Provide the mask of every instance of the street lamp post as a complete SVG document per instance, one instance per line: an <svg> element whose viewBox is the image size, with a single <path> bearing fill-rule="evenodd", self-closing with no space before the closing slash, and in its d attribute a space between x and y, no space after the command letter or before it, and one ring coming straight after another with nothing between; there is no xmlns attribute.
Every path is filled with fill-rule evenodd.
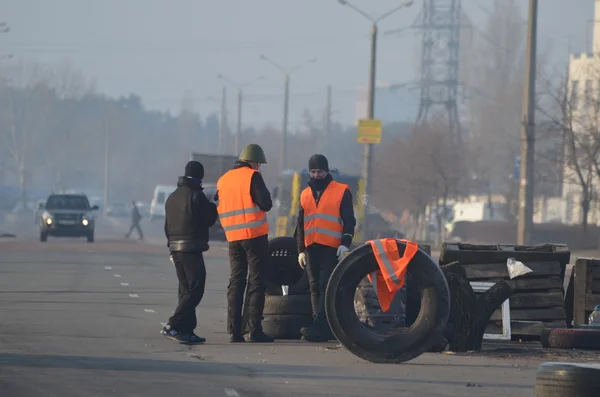
<svg viewBox="0 0 600 397"><path fill-rule="evenodd" d="M289 69L285 69L279 64L275 62L263 55L260 55L260 59L269 63L275 67L283 73L285 77L284 84L284 101L283 114L282 137L280 156L280 161L282 170L286 170L287 160L287 130L288 124L289 102L289 92L290 76L292 72L299 69L308 64L317 62L316 57L308 60Z"/></svg>
<svg viewBox="0 0 600 397"><path fill-rule="evenodd" d="M372 23L371 32L370 66L369 71L369 84L368 88L369 94L367 112L367 119L374 119L375 103L376 60L377 37L378 31L378 22L391 15L403 8L411 6L413 2L412 0L404 3L388 11L377 18L374 18L346 0L338 0L339 3L352 9L367 19ZM365 193L366 197L364 205L366 205L371 193L371 180L372 158L373 144L365 144L363 156L363 176L365 184ZM363 220L363 227L364 235L367 236L368 229L367 217L365 216Z"/></svg>
<svg viewBox="0 0 600 397"><path fill-rule="evenodd" d="M234 153L239 155L239 146L241 138L242 118L243 89L243 88L256 82L264 80L264 76L260 76L256 79L244 84L239 84L222 74L220 74L216 77L226 82L234 87L238 89L237 120L236 132L234 140Z"/></svg>

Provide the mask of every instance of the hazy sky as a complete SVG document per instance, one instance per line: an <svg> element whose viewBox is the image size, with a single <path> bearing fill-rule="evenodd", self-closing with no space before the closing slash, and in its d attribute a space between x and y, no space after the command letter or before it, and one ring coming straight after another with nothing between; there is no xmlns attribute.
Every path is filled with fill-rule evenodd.
<svg viewBox="0 0 600 397"><path fill-rule="evenodd" d="M247 87L243 124L280 123L282 111L283 77L281 72L258 58L261 53L288 68L315 57L319 60L293 73L291 83L290 128L298 127L304 107L321 115L325 102L327 84L333 85L334 118L345 123L353 122L355 88L366 83L368 75L369 34L370 24L366 19L334 0L76 0L4 0L0 19L9 23L13 31L0 37L2 53L14 53L16 58L56 62L67 60L95 80L98 90L114 96L136 92L148 107L178 111L185 92L189 92L194 101L194 109L204 115L219 108L219 104L208 100L209 96L219 97L222 84L215 76L220 73L245 84L263 74L267 80ZM412 31L386 36L385 31L409 26L419 13L423 0L416 0L414 5L381 22L378 63L378 80L398 82L415 81L418 77L417 35ZM585 21L593 18L593 0L541 0L539 16L539 44L553 47L554 61L566 59L568 38L574 51L582 50ZM492 0L463 0L463 9L479 30L484 28L486 11L491 8ZM378 15L403 2L398 0L352 0L357 6L374 15ZM228 88L231 123L235 115L234 89ZM527 1L521 0L524 19Z"/></svg>

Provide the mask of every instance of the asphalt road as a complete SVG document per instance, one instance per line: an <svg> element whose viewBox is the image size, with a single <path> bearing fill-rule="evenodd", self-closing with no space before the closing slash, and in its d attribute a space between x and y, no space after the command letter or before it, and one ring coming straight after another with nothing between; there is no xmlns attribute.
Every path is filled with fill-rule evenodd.
<svg viewBox="0 0 600 397"><path fill-rule="evenodd" d="M426 396L533 396L536 366L548 358L542 354L522 357L518 354L474 355L427 354L409 363L398 365L377 365L360 360L335 343L310 344L299 341L277 341L272 344L228 344L225 324L225 294L229 269L225 246L216 242L206 256L208 275L206 294L197 311L199 321L198 334L207 338L207 344L200 346L182 346L161 336L159 332L175 307L177 292L175 273L160 235L160 225L146 226L147 241L125 240L121 224L106 221L94 244L75 239L51 239L45 245L36 240L35 230L16 239L0 240L0 395L8 397L51 396L242 396L413 396L419 394Z"/></svg>

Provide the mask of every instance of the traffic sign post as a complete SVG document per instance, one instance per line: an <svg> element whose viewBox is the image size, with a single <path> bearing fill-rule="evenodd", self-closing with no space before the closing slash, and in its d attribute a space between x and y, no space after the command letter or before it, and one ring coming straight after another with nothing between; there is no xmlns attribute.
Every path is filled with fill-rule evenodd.
<svg viewBox="0 0 600 397"><path fill-rule="evenodd" d="M358 127L357 142L363 144L381 144L382 136L382 124L381 120L363 119L359 120Z"/></svg>

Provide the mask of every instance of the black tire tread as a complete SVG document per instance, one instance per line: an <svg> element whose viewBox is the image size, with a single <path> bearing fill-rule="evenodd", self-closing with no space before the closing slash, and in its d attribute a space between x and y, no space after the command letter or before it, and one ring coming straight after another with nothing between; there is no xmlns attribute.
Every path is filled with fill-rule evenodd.
<svg viewBox="0 0 600 397"><path fill-rule="evenodd" d="M265 314L262 324L264 333L273 337L276 339L283 339L296 340L301 338L300 329L312 324L313 320L312 316L304 315L280 315L266 316Z"/></svg>
<svg viewBox="0 0 600 397"><path fill-rule="evenodd" d="M600 329L588 328L577 328L573 329L543 329L541 336L542 345L546 347L564 349L577 349L600 350Z"/></svg>
<svg viewBox="0 0 600 397"><path fill-rule="evenodd" d="M600 365L581 364L575 363L553 363L545 363L539 366L536 376L536 384L535 389L537 397L596 397L600 395Z"/></svg>
<svg viewBox="0 0 600 397"><path fill-rule="evenodd" d="M352 306L355 294L353 290L365 276L377 269L377 264L370 244L364 244L354 250L340 262L332 274L326 293L326 311L330 326L336 338L353 354L368 361L379 363L399 363L411 360L435 347L442 338L450 313L450 294L448 285L442 271L429 255L420 249L409 265L408 271L411 275L411 282L421 284L425 289L421 304L421 312L411 328L402 330L400 335L391 335L386 337L375 335L360 323ZM397 242L401 256L405 249L405 243Z"/></svg>
<svg viewBox="0 0 600 397"><path fill-rule="evenodd" d="M312 316L312 309L310 297L309 295L284 295L280 296L266 296L263 315L267 316L278 315L291 315Z"/></svg>

